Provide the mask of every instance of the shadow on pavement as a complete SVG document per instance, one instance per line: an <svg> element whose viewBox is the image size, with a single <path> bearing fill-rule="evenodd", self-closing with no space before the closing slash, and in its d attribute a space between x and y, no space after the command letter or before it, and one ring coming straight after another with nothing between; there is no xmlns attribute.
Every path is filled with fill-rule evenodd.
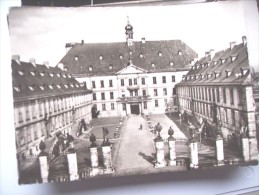
<svg viewBox="0 0 259 195"><path fill-rule="evenodd" d="M154 154L151 155L153 156L149 156L143 153L144 152L139 152L138 155L142 157L144 158L142 159L144 159L153 165L154 165L155 161Z"/></svg>

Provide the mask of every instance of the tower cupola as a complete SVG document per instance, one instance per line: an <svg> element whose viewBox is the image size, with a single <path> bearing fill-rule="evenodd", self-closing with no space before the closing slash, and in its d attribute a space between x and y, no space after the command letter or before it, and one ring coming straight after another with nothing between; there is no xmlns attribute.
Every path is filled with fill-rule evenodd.
<svg viewBox="0 0 259 195"><path fill-rule="evenodd" d="M129 22L129 17L127 17L128 21L127 22L127 26L126 24L125 28L126 39L128 46L132 46L133 44L133 27Z"/></svg>

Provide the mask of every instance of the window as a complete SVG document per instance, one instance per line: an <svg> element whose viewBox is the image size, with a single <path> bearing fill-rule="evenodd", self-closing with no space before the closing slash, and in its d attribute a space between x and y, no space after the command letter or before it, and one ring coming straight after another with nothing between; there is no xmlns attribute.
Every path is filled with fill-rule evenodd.
<svg viewBox="0 0 259 195"><path fill-rule="evenodd" d="M176 88L174 86L173 91L173 95L176 95Z"/></svg>
<svg viewBox="0 0 259 195"><path fill-rule="evenodd" d="M115 109L114 104L115 103L111 103L111 110L114 110Z"/></svg>
<svg viewBox="0 0 259 195"><path fill-rule="evenodd" d="M227 113L227 109L224 109L224 122L227 123L228 122Z"/></svg>
<svg viewBox="0 0 259 195"><path fill-rule="evenodd" d="M220 102L220 99L219 88L216 88L217 98L217 102Z"/></svg>
<svg viewBox="0 0 259 195"><path fill-rule="evenodd" d="M100 81L101 87L102 88L104 88L104 81L102 80Z"/></svg>
<svg viewBox="0 0 259 195"><path fill-rule="evenodd" d="M138 90L135 90L137 91L133 91L135 92L135 96L138 96Z"/></svg>
<svg viewBox="0 0 259 195"><path fill-rule="evenodd" d="M134 78L134 85L137 85L137 80L138 79Z"/></svg>
<svg viewBox="0 0 259 195"><path fill-rule="evenodd" d="M173 74L172 78L172 82L175 82L175 76Z"/></svg>
<svg viewBox="0 0 259 195"><path fill-rule="evenodd" d="M212 89L212 101L215 102L216 101L215 96L215 89Z"/></svg>
<svg viewBox="0 0 259 195"><path fill-rule="evenodd" d="M163 88L163 95L166 96L167 94L167 89L165 88Z"/></svg>
<svg viewBox="0 0 259 195"><path fill-rule="evenodd" d="M18 109L18 121L19 123L23 122L23 118L21 109Z"/></svg>
<svg viewBox="0 0 259 195"><path fill-rule="evenodd" d="M104 100L105 100L105 93L103 91L101 94L101 99Z"/></svg>
<svg viewBox="0 0 259 195"><path fill-rule="evenodd" d="M144 96L146 96L146 90L142 90L143 97Z"/></svg>
<svg viewBox="0 0 259 195"><path fill-rule="evenodd" d="M129 79L129 86L133 85L132 84L132 79Z"/></svg>
<svg viewBox="0 0 259 195"><path fill-rule="evenodd" d="M142 80L142 85L145 85L145 78L140 79Z"/></svg>
<svg viewBox="0 0 259 195"><path fill-rule="evenodd" d="M158 100L155 100L155 107L158 107Z"/></svg>
<svg viewBox="0 0 259 195"><path fill-rule="evenodd" d="M26 121L30 120L29 106L28 104L26 105L25 106L25 111Z"/></svg>
<svg viewBox="0 0 259 195"><path fill-rule="evenodd" d="M109 80L109 87L113 87L113 83L112 80Z"/></svg>
<svg viewBox="0 0 259 195"><path fill-rule="evenodd" d="M157 84L156 77L153 77L153 84Z"/></svg>
<svg viewBox="0 0 259 195"><path fill-rule="evenodd" d="M162 76L162 83L166 83L166 76Z"/></svg>
<svg viewBox="0 0 259 195"><path fill-rule="evenodd" d="M130 97L134 96L133 95L133 91L130 91Z"/></svg>
<svg viewBox="0 0 259 195"><path fill-rule="evenodd" d="M230 99L231 105L234 105L234 91L232 87L230 90Z"/></svg>
<svg viewBox="0 0 259 195"><path fill-rule="evenodd" d="M92 81L92 88L96 88L95 81Z"/></svg>
<svg viewBox="0 0 259 195"><path fill-rule="evenodd" d="M235 111L233 110L231 110L231 116L232 120L232 124L234 127L236 123L235 120Z"/></svg>
<svg viewBox="0 0 259 195"><path fill-rule="evenodd" d="M144 102L144 109L147 109L147 102Z"/></svg>
<svg viewBox="0 0 259 195"><path fill-rule="evenodd" d="M106 111L106 104L102 104L102 110L105 111Z"/></svg>
<svg viewBox="0 0 259 195"><path fill-rule="evenodd" d="M164 106L167 106L167 99L164 99Z"/></svg>
<svg viewBox="0 0 259 195"><path fill-rule="evenodd" d="M124 79L121 79L121 86L124 86Z"/></svg>
<svg viewBox="0 0 259 195"><path fill-rule="evenodd" d="M242 89L240 87L238 90L238 103L241 104L242 104Z"/></svg>
<svg viewBox="0 0 259 195"><path fill-rule="evenodd" d="M157 89L154 89L154 96L158 96L158 94Z"/></svg>
<svg viewBox="0 0 259 195"><path fill-rule="evenodd" d="M110 99L114 99L114 93L112 92L110 92Z"/></svg>
<svg viewBox="0 0 259 195"><path fill-rule="evenodd" d="M124 103L122 104L123 108L123 111L126 111L126 104Z"/></svg>
<svg viewBox="0 0 259 195"><path fill-rule="evenodd" d="M211 89L208 89L209 101L211 101Z"/></svg>
<svg viewBox="0 0 259 195"><path fill-rule="evenodd" d="M223 94L223 102L226 103L226 89L224 88L222 88Z"/></svg>
<svg viewBox="0 0 259 195"><path fill-rule="evenodd" d="M93 100L96 100L96 93L93 93Z"/></svg>

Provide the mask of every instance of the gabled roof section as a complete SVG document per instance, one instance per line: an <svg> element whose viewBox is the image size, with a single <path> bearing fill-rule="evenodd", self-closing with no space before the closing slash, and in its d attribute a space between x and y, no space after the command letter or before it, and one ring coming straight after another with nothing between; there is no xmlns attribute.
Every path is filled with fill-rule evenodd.
<svg viewBox="0 0 259 195"><path fill-rule="evenodd" d="M149 71L143 70L145 69L139 68L139 67L132 64L129 65L116 73L117 74L121 75L122 74L135 74L142 73L146 73Z"/></svg>
<svg viewBox="0 0 259 195"><path fill-rule="evenodd" d="M65 94L78 93L91 93L91 91L86 89L85 85L79 82L73 77L68 73L64 71L57 67L50 67L43 65L38 64L32 65L31 63L13 60L12 61L11 65L12 67L12 74L13 94L14 102L21 100L26 100L38 98L43 97L53 96ZM76 88L67 87L71 84L80 86Z"/></svg>
<svg viewBox="0 0 259 195"><path fill-rule="evenodd" d="M84 76L107 75L113 75L124 68L127 67L130 60L140 68L150 72L173 71L184 69L188 71L189 67L190 61L197 58L197 53L180 40L169 40L167 41L156 41L134 42L134 45L129 47L126 42L106 43L80 43L74 44L64 57L60 61L68 71L70 73L77 77ZM110 65L112 65L113 69L109 69Z"/></svg>
<svg viewBox="0 0 259 195"><path fill-rule="evenodd" d="M193 85L233 85L237 84L240 85L244 85L251 84L250 69L248 58L247 45L242 43L234 46L232 49L228 48L224 50L217 52L211 60L209 57L203 57L194 64L191 69L178 85L186 84ZM192 78L193 75L207 75L199 79L193 80L187 78Z"/></svg>

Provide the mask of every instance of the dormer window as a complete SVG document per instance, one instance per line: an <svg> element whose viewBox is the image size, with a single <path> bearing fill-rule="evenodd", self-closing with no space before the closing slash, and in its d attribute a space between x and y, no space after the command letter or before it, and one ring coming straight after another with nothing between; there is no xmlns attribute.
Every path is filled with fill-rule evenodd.
<svg viewBox="0 0 259 195"><path fill-rule="evenodd" d="M118 56L121 58L119 59L123 59L123 55Z"/></svg>
<svg viewBox="0 0 259 195"><path fill-rule="evenodd" d="M74 60L75 58L75 61L78 61L78 56L75 56Z"/></svg>
<svg viewBox="0 0 259 195"><path fill-rule="evenodd" d="M100 60L103 60L103 56L101 54L99 57Z"/></svg>
<svg viewBox="0 0 259 195"><path fill-rule="evenodd" d="M141 57L139 58L143 58L143 54L141 52L139 56Z"/></svg>
<svg viewBox="0 0 259 195"><path fill-rule="evenodd" d="M150 64L152 65L150 66L155 67L155 64L153 63Z"/></svg>
<svg viewBox="0 0 259 195"><path fill-rule="evenodd" d="M38 87L43 91L44 91L44 87L45 86L41 85Z"/></svg>
<svg viewBox="0 0 259 195"><path fill-rule="evenodd" d="M109 70L112 70L113 69L113 65L109 65Z"/></svg>
<svg viewBox="0 0 259 195"><path fill-rule="evenodd" d="M245 69L241 68L242 76L244 76L248 73L248 69Z"/></svg>
<svg viewBox="0 0 259 195"><path fill-rule="evenodd" d="M224 64L226 60L224 59L219 59L221 60L221 64Z"/></svg>
<svg viewBox="0 0 259 195"><path fill-rule="evenodd" d="M34 91L34 89L35 85L31 85L33 86L28 86L28 87L30 91Z"/></svg>
<svg viewBox="0 0 259 195"><path fill-rule="evenodd" d="M18 71L18 74L22 76L24 75L24 72L22 71Z"/></svg>
<svg viewBox="0 0 259 195"><path fill-rule="evenodd" d="M40 76L43 77L45 76L45 72L40 72Z"/></svg>
<svg viewBox="0 0 259 195"><path fill-rule="evenodd" d="M74 86L71 82L70 86L73 88Z"/></svg>
<svg viewBox="0 0 259 195"><path fill-rule="evenodd" d="M158 56L161 57L162 56L162 52L158 52Z"/></svg>
<svg viewBox="0 0 259 195"><path fill-rule="evenodd" d="M211 78L211 74L207 74L207 79L210 79Z"/></svg>
<svg viewBox="0 0 259 195"><path fill-rule="evenodd" d="M68 74L68 78L71 78L71 76L72 75Z"/></svg>
<svg viewBox="0 0 259 195"><path fill-rule="evenodd" d="M231 56L231 62L235 61L237 57L238 56L235 55Z"/></svg>
<svg viewBox="0 0 259 195"><path fill-rule="evenodd" d="M61 76L60 73L57 73L57 75L60 79Z"/></svg>
<svg viewBox="0 0 259 195"><path fill-rule="evenodd" d="M14 87L14 89L16 92L20 92L20 87Z"/></svg>
<svg viewBox="0 0 259 195"><path fill-rule="evenodd" d="M131 56L133 54L131 50L129 53Z"/></svg>
<svg viewBox="0 0 259 195"><path fill-rule="evenodd" d="M90 73L91 72L93 71L93 67L91 65L89 68ZM71 77L70 76L70 78L71 78Z"/></svg>
<svg viewBox="0 0 259 195"><path fill-rule="evenodd" d="M214 72L215 76L215 78L218 78L219 76L219 72Z"/></svg>
<svg viewBox="0 0 259 195"><path fill-rule="evenodd" d="M53 89L53 85L49 85L49 87L52 91Z"/></svg>
<svg viewBox="0 0 259 195"><path fill-rule="evenodd" d="M33 76L35 76L36 71L32 71L29 73Z"/></svg>
<svg viewBox="0 0 259 195"><path fill-rule="evenodd" d="M50 76L53 77L54 75L54 73L50 73Z"/></svg>
<svg viewBox="0 0 259 195"><path fill-rule="evenodd" d="M241 77L242 75L241 71L240 73L236 73L235 76L237 78Z"/></svg>
<svg viewBox="0 0 259 195"><path fill-rule="evenodd" d="M79 85L77 84L74 85L78 88L79 88Z"/></svg>
<svg viewBox="0 0 259 195"><path fill-rule="evenodd" d="M182 55L182 51L180 49L178 52L178 55L182 56L180 55Z"/></svg>
<svg viewBox="0 0 259 195"><path fill-rule="evenodd" d="M196 69L199 69L200 66L198 65L197 64Z"/></svg>
<svg viewBox="0 0 259 195"><path fill-rule="evenodd" d="M226 72L226 78L228 78L231 74L232 72L229 70L224 71Z"/></svg>
<svg viewBox="0 0 259 195"><path fill-rule="evenodd" d="M61 75L64 77L62 78L66 78L67 77L66 74Z"/></svg>
<svg viewBox="0 0 259 195"><path fill-rule="evenodd" d="M213 61L213 64L216 65L217 63L217 61Z"/></svg>
<svg viewBox="0 0 259 195"><path fill-rule="evenodd" d="M56 84L57 88L61 89L61 85L58 84L57 86Z"/></svg>
<svg viewBox="0 0 259 195"><path fill-rule="evenodd" d="M65 88L68 88L68 85L66 84L64 84Z"/></svg>
<svg viewBox="0 0 259 195"><path fill-rule="evenodd" d="M175 65L173 63L173 61L170 61L169 65L171 66Z"/></svg>

